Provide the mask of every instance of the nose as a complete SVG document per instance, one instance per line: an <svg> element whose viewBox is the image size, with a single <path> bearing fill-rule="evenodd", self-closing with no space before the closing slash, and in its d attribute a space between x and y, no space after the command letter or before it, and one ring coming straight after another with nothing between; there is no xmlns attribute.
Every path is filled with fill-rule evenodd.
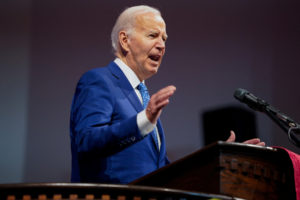
<svg viewBox="0 0 300 200"><path fill-rule="evenodd" d="M162 38L158 38L158 39L157 43L156 48L161 51L165 50L165 42Z"/></svg>

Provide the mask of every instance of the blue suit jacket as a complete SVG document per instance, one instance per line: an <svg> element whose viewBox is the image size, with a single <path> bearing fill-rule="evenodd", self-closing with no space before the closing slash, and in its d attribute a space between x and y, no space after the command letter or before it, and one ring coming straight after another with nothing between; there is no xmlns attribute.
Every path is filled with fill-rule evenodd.
<svg viewBox="0 0 300 200"><path fill-rule="evenodd" d="M158 151L151 134L142 137L137 125L137 114L144 109L134 90L125 76L118 66L112 61L108 66L91 70L84 74L78 83L73 100L71 112L70 131L72 154L72 182L128 183L157 169L169 163L166 154L165 142L163 130L159 119L157 125L161 140L161 149Z"/></svg>

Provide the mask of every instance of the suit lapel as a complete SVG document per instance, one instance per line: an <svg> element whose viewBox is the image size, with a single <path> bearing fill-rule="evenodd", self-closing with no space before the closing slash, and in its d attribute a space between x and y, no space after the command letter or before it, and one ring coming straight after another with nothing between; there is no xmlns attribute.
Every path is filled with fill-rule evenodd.
<svg viewBox="0 0 300 200"><path fill-rule="evenodd" d="M108 66L112 74L118 81L119 86L132 105L136 110L138 113L142 111L143 109L143 107L140 101L130 83L124 74L121 70L117 65L116 63L112 62ZM160 118L157 123L157 129L160 137L161 143L160 151L159 154L162 155L164 154L165 150L165 146L164 135L160 120ZM155 148L157 151L158 153L158 148L156 144L155 143L154 135L152 134L151 134L153 145L154 143Z"/></svg>
<svg viewBox="0 0 300 200"><path fill-rule="evenodd" d="M115 78L119 80L117 81L119 85L119 86L125 95L136 110L138 112L142 111L143 109L143 107L135 92L130 83L124 74L115 62L111 62L108 67Z"/></svg>

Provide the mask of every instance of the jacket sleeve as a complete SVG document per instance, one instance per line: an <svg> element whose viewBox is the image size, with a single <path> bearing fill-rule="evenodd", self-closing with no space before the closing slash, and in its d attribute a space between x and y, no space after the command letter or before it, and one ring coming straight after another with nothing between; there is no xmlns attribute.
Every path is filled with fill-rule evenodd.
<svg viewBox="0 0 300 200"><path fill-rule="evenodd" d="M87 152L92 151L110 153L120 150L129 146L142 139L142 137L137 125L137 119L136 121L137 114L121 120L114 120L115 114L115 107L116 99L112 93L112 89L109 84L113 84L104 78L93 72L88 72L82 77L77 86L73 101L71 113L71 137L75 142L78 152Z"/></svg>

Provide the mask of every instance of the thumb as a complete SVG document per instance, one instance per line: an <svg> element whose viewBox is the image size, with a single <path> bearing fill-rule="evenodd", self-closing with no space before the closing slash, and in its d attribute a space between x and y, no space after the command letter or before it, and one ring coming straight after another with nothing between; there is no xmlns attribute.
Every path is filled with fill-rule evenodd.
<svg viewBox="0 0 300 200"><path fill-rule="evenodd" d="M230 132L230 136L229 137L226 141L227 142L235 142L236 137L234 131L231 130Z"/></svg>

